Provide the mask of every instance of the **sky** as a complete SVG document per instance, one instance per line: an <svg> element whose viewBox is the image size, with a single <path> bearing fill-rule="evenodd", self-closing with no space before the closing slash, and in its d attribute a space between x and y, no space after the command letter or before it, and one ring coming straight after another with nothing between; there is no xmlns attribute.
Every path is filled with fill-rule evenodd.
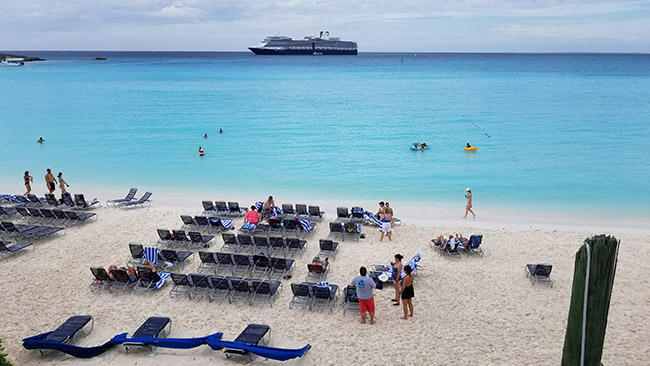
<svg viewBox="0 0 650 366"><path fill-rule="evenodd" d="M331 35L358 42L359 52L627 52L650 53L650 0L360 0L63 0L1 0L0 5L0 50L201 51L246 51L246 47L258 44L265 36L278 34L299 38L328 29Z"/></svg>

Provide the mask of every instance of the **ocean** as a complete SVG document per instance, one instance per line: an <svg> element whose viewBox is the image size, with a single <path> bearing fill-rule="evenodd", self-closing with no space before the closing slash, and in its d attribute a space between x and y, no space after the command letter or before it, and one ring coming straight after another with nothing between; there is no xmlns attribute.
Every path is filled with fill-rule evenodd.
<svg viewBox="0 0 650 366"><path fill-rule="evenodd" d="M405 201L426 205L436 204L464 206L464 189L471 186L476 207L566 214L649 218L650 165L645 154L650 135L650 54L360 54L356 56L256 56L251 53L131 52L15 52L48 59L21 67L0 67L0 123L3 137L0 164L0 184L12 184L22 194L22 174L27 169L35 178L35 192L41 194L43 170L63 171L68 183L117 188L166 189L182 192L206 192L206 199L226 199L233 194L273 195L288 203L292 196L323 198L353 205L354 199ZM428 151L411 151L410 145L417 141L428 143ZM476 152L464 152L466 142L478 147ZM108 57L107 61L90 61L95 56ZM40 136L47 140L42 145L35 142ZM199 145L207 155L198 157Z"/></svg>

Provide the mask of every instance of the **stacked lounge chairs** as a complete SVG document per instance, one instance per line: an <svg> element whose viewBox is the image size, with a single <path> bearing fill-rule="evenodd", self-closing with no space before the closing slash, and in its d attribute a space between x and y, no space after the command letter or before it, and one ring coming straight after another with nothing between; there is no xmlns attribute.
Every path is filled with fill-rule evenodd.
<svg viewBox="0 0 650 366"><path fill-rule="evenodd" d="M90 212L65 211L60 209L36 208L18 206L14 208L24 222L33 222L47 224L55 224L67 226L71 226L76 224L85 222L93 218L97 219L97 214Z"/></svg>
<svg viewBox="0 0 650 366"><path fill-rule="evenodd" d="M46 237L64 231L65 233L65 228L61 227L57 227L36 225L31 225L15 224L11 222L4 222L0 222L0 236L9 237L20 237L38 239Z"/></svg>

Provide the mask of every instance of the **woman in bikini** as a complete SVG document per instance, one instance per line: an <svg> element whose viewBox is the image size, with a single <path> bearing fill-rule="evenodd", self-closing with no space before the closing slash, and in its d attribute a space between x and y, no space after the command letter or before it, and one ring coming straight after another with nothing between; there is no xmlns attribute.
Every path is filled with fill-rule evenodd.
<svg viewBox="0 0 650 366"><path fill-rule="evenodd" d="M466 209L465 214L463 218L465 219L466 218L468 213L472 213L474 219L476 216L475 214L472 210L472 196L471 189L467 187L465 196L466 200Z"/></svg>
<svg viewBox="0 0 650 366"><path fill-rule="evenodd" d="M412 298L414 297L413 280L412 271L411 267L408 265L404 267L404 271L406 274L402 281L401 293L401 297L403 306L404 316L400 319L406 320L408 316L413 317L413 309Z"/></svg>
<svg viewBox="0 0 650 366"><path fill-rule="evenodd" d="M66 192L67 194L66 186L69 187L69 185L62 177L62 172L59 172L57 176L58 178L59 185L61 192L61 197L63 200L63 196Z"/></svg>
<svg viewBox="0 0 650 366"><path fill-rule="evenodd" d="M391 278L393 281L395 292L395 298L390 300L395 302L394 306L400 306L400 278L402 270L402 266L403 266L401 261L404 257L400 254L396 254L394 257L395 261L391 263L392 267Z"/></svg>
<svg viewBox="0 0 650 366"><path fill-rule="evenodd" d="M391 225L392 215L390 211L391 209L386 207L384 210L384 214L380 217L381 223L382 221L380 240L381 241L383 240L384 236L386 236L390 242L392 239L391 234L392 228L391 230Z"/></svg>
<svg viewBox="0 0 650 366"><path fill-rule="evenodd" d="M29 171L25 171L24 179L24 183L26 187L26 191L24 194L25 196L31 193L31 184L29 183L33 182L33 177L29 175Z"/></svg>

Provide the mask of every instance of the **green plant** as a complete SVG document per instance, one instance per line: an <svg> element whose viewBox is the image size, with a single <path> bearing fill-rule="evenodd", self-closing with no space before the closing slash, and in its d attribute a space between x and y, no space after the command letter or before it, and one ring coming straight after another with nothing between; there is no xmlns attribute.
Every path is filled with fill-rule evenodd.
<svg viewBox="0 0 650 366"><path fill-rule="evenodd" d="M12 365L5 357L7 356L5 352L4 354L4 348L2 347L2 343L0 339L0 366L12 366Z"/></svg>

